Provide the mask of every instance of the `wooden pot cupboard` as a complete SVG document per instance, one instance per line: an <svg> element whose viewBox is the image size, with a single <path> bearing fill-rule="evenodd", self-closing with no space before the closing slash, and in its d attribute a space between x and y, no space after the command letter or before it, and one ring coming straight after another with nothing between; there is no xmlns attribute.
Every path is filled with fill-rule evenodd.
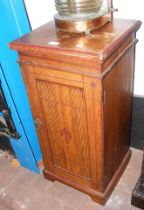
<svg viewBox="0 0 144 210"><path fill-rule="evenodd" d="M94 201L104 205L118 181L124 170L130 158L131 152L129 148L131 121L132 103L134 76L135 46L137 42L136 36L136 32L141 25L140 21L115 19L98 30L92 32L88 35L80 34L70 34L66 32L56 31L54 22L53 21L35 30L10 44L11 48L18 51L19 55L19 61L26 86L36 126L43 155L44 167L44 176L51 181L57 180L63 183L73 187L91 196Z"/></svg>

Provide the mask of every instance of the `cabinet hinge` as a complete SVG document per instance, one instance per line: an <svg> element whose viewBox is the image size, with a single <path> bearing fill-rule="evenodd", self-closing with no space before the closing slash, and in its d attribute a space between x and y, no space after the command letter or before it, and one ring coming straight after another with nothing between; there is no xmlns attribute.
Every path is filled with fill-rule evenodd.
<svg viewBox="0 0 144 210"><path fill-rule="evenodd" d="M105 184L107 180L107 179L106 175L104 178Z"/></svg>
<svg viewBox="0 0 144 210"><path fill-rule="evenodd" d="M104 89L103 94L103 103L106 104L106 91Z"/></svg>

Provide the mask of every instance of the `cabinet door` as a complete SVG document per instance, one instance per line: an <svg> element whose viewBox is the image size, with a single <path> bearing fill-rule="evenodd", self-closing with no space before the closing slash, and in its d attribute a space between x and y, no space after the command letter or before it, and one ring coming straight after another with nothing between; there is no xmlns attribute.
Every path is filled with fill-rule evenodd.
<svg viewBox="0 0 144 210"><path fill-rule="evenodd" d="M39 130L39 137L43 153L46 170L47 169L54 172L68 173L74 176L81 177L87 180L91 180L92 176L91 164L95 160L92 160L90 152L90 144L88 132L87 113L85 100L84 89L82 81L75 81L63 78L59 78L55 76L44 75L34 72L34 67L29 67L29 73L25 75L25 81L26 81L33 112L35 118L39 118L43 124ZM41 68L39 68L39 72L43 72Z"/></svg>
<svg viewBox="0 0 144 210"><path fill-rule="evenodd" d="M47 131L52 155L54 167L58 167L62 169L62 168L70 171L78 175L84 176L89 178L91 177L90 162L90 151L88 139L87 123L85 105L84 97L83 93L83 89L78 87L62 84L55 82L48 81L36 80L39 97L44 116L44 122L46 126Z"/></svg>

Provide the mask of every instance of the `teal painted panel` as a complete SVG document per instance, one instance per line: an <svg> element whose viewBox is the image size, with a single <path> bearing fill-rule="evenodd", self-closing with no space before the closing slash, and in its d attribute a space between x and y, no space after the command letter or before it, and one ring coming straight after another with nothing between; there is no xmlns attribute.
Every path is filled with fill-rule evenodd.
<svg viewBox="0 0 144 210"><path fill-rule="evenodd" d="M34 157L31 149L26 137L18 115L12 99L4 77L1 65L0 66L0 78L3 90L8 104L11 110L12 117L14 121L17 131L20 133L21 137L19 140L16 140L11 138L10 141L10 142L17 157L19 161L22 166L27 168L37 173L39 173L39 169L38 169L36 161Z"/></svg>
<svg viewBox="0 0 144 210"><path fill-rule="evenodd" d="M35 161L35 163L32 170L37 171L37 167L36 165L42 158L41 152L38 140L36 133L34 124L30 108L26 91L22 78L21 72L19 66L16 62L18 60L18 56L16 52L11 50L8 45L8 43L17 38L27 33L31 30L23 1L21 0L1 0L0 3L0 58L0 62L2 67L1 71L3 72L3 80L4 78L6 83L9 90L9 95L11 98L10 100L8 96L8 104L12 99L14 108L17 115L13 114L13 120L16 121L16 126L18 126L21 131L17 131L22 135L21 142L11 141L13 146L16 154L17 154L22 165L28 168L32 168L30 165L30 161L32 157L29 152L30 149L32 154ZM21 124L21 129L17 124ZM24 163L26 160L26 164ZM28 153L25 152L28 151ZM23 128L23 133L22 131Z"/></svg>

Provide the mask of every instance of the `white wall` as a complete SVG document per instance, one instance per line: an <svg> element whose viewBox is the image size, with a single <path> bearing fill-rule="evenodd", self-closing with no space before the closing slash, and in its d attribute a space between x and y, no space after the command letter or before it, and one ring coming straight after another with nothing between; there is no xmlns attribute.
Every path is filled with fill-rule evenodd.
<svg viewBox="0 0 144 210"><path fill-rule="evenodd" d="M34 29L44 24L53 19L53 17L56 12L54 2L54 0L25 0L25 2L28 13L33 30ZM114 16L118 18L134 19L138 19L142 21L144 24L144 4L143 0L113 0L114 4L114 7L118 8L119 10ZM138 40L139 38L139 43L137 44L136 57L136 64L135 83L134 94L136 95L143 96L144 98L144 56L143 58L144 52L144 27L143 24L137 35Z"/></svg>
<svg viewBox="0 0 144 210"><path fill-rule="evenodd" d="M30 20L33 29L34 29L44 24L53 19L55 12L56 14L55 5L55 0L24 0L26 5L27 10Z"/></svg>
<svg viewBox="0 0 144 210"><path fill-rule="evenodd" d="M144 52L144 12L144 1L142 0L114 0L114 6L119 9L118 13L115 13L115 17L122 18L133 19L137 19L142 21L142 25L140 29L137 34L137 37L139 41L137 45L136 52L136 65L135 80L134 93L135 95L139 95L144 97L144 56L143 58Z"/></svg>

